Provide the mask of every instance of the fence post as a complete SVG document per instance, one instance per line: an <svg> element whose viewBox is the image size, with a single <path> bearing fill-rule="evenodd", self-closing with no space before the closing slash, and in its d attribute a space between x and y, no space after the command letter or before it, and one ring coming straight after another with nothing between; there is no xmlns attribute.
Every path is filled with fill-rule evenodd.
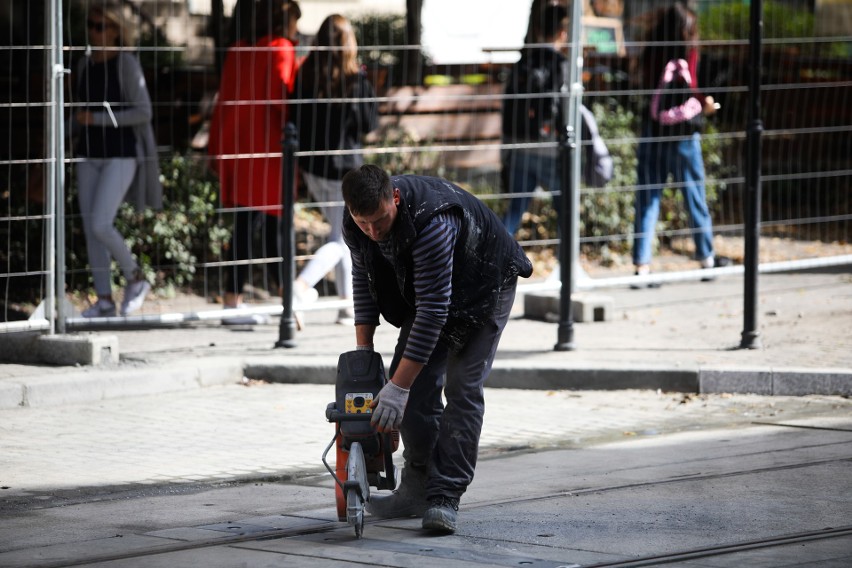
<svg viewBox="0 0 852 568"><path fill-rule="evenodd" d="M556 345L553 350L560 351L569 351L575 349L574 338L572 302L571 298L573 290L573 262L572 255L574 236L574 199L571 185L573 162L572 153L576 150L575 133L572 125L565 125L560 136L559 153L558 158L560 165L561 194L559 198L561 201L560 228L562 236L559 247L559 253L561 288L559 302L559 320Z"/></svg>
<svg viewBox="0 0 852 568"><path fill-rule="evenodd" d="M281 243L282 267L281 271L282 277L281 287L282 291L282 311L279 329L279 338L275 345L276 348L290 348L296 346L295 338L296 324L292 306L293 286L295 275L295 245L293 219L294 212L296 153L299 144L297 130L293 122L287 122L284 128L282 145L283 149L282 172L282 205L281 220L279 226L279 238Z"/></svg>
<svg viewBox="0 0 852 568"><path fill-rule="evenodd" d="M561 288L559 302L559 321L555 351L569 351L575 349L572 299L575 264L578 258L579 227L579 160L577 144L580 131L580 102L582 90L582 69L583 61L581 40L582 10L581 2L574 2L571 19L571 41L568 64L567 83L562 85L562 109L566 124L562 125L559 143L559 153L561 193L560 198L561 202L559 223L561 233L559 253Z"/></svg>
<svg viewBox="0 0 852 568"><path fill-rule="evenodd" d="M60 152L64 134L63 126L62 91L62 50L59 43L62 39L61 30L61 11L58 6L59 0L45 0L45 12L47 16L45 24L45 36L50 47L46 54L46 67L49 80L48 87L47 156L44 179L46 203L45 218L46 225L45 238L45 285L46 291L44 300L45 316L49 323L49 335L56 333L56 322L55 317L59 294L63 293L62 287L57 280L57 242L59 211L63 194L58 183L63 165L63 156ZM60 333L64 332L64 320L60 317Z"/></svg>
<svg viewBox="0 0 852 568"><path fill-rule="evenodd" d="M760 171L761 167L761 137L763 126L760 116L760 97L762 58L762 0L752 0L750 10L750 55L749 112L746 145L746 212L744 270L744 328L741 335L740 348L756 349L761 347L757 325L757 303L761 193Z"/></svg>

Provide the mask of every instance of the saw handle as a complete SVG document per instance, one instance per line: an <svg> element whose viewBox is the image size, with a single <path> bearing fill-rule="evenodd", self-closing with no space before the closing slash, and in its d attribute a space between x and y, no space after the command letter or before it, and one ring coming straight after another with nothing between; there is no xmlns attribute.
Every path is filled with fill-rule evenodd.
<svg viewBox="0 0 852 568"><path fill-rule="evenodd" d="M345 422L368 421L372 418L372 413L347 413L338 411L336 408L326 408L326 417L329 422Z"/></svg>

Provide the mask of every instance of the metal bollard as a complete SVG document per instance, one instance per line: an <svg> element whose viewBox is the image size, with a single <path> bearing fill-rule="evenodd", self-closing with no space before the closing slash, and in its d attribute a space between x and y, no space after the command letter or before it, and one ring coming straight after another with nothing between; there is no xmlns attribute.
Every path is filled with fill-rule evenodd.
<svg viewBox="0 0 852 568"><path fill-rule="evenodd" d="M559 252L561 287L559 302L559 320L557 334L557 342L554 347L554 351L570 351L575 349L574 338L574 327L572 306L573 270L573 261L572 257L574 229L573 225L574 213L574 201L571 180L573 161L572 153L576 150L576 137L572 127L566 126L560 138L559 151L559 158L561 166L561 193L560 197L561 203L560 225L561 237Z"/></svg>
<svg viewBox="0 0 852 568"><path fill-rule="evenodd" d="M757 313L758 305L758 282L761 188L760 172L761 166L761 137L763 125L760 115L760 106L762 30L762 7L761 0L753 0L750 9L751 24L750 35L750 50L749 119L746 142L746 198L745 250L744 265L745 272L744 285L744 326L741 335L740 349L756 349L761 347Z"/></svg>
<svg viewBox="0 0 852 568"><path fill-rule="evenodd" d="M282 144L283 151L282 170L282 212L279 227L279 237L281 244L282 266L281 272L282 276L282 311L279 329L279 338L275 344L276 348L290 348L295 347L296 322L292 306L293 288L293 283L295 276L295 241L293 221L294 210L295 176L296 160L295 155L299 145L297 129L293 123L287 122L284 128Z"/></svg>

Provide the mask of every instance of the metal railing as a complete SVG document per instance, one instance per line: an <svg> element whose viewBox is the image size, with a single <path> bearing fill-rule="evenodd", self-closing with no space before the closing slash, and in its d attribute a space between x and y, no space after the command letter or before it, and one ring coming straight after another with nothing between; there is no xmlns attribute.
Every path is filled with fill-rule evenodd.
<svg viewBox="0 0 852 568"><path fill-rule="evenodd" d="M79 42L64 46L73 1L44 0L44 41L10 45L6 97L0 101L0 112L8 118L4 156L0 156L6 184L0 210L0 229L7 245L0 255L0 288L3 298L0 332L43 331L54 334L84 329L214 322L228 316L259 314L281 316L282 342L293 340L292 311L337 310L349 304L334 297L334 280L324 280L319 286L323 301L306 307L292 303L290 286L294 270L313 256L327 229L316 204L306 198L294 176L286 175L282 202L294 194L292 235L286 255L260 254L249 260L257 299L246 308L225 312L216 298L223 295L222 271L235 263L221 250L226 238L204 235L188 259L180 260L159 241L145 249L145 261L158 285L139 316L86 320L78 314L90 289L72 175L77 158L65 148L65 119L70 109L63 97L69 60L85 48ZM718 254L733 257L736 265L711 269L718 276L738 274L753 265L755 273L849 264L852 179L852 67L847 56L832 55L852 44L852 36L764 38L762 74L749 74L747 29L738 38L702 41L702 58L725 73L727 81L704 89L722 101L722 107L703 140L708 192ZM416 87L399 84L395 67L370 68L381 113L381 127L369 136L362 154L396 173L440 175L469 188L501 214L511 198L533 197L517 238L544 271L556 270L559 244L552 200L571 197L576 217L562 233L575 236L571 261L559 263L562 278L521 285L521 291L558 290L566 276L574 290L599 289L649 281L631 275L632 199L636 190L635 153L639 141L640 101L651 94L635 84L632 62L647 43L634 36L624 39L624 55L602 55L587 51L574 99L595 110L605 140L616 161L616 175L605 188L587 188L579 183L580 154L589 141L579 140L571 159L573 197L554 191L507 195L501 181L501 152L518 147L504 143L500 134L500 115L507 64L426 67L429 78ZM141 47L154 103L156 129L166 178L173 155L201 164L207 159L203 137L207 103L219 80L212 64L166 69L155 64L179 54L189 58L188 49L156 43ZM655 233L658 249L652 279L663 283L698 279L709 275L689 261L691 229L675 183L664 193L664 213ZM216 201L203 219L188 208L182 221L166 222L227 230L234 209ZM759 190L746 167L746 148L754 155L754 136L748 128L761 118ZM360 47L362 53L379 52L396 57L419 47L386 41ZM282 262L291 267L279 301L272 272ZM13 10L26 10L28 28L39 28L37 11L15 2ZM749 97L759 86L758 116L749 116ZM312 155L312 148L293 148L293 160ZM171 278L181 268L187 276L179 285ZM167 298L165 288L178 289L177 297ZM137 242L152 235L126 234ZM760 217L746 215L747 205Z"/></svg>

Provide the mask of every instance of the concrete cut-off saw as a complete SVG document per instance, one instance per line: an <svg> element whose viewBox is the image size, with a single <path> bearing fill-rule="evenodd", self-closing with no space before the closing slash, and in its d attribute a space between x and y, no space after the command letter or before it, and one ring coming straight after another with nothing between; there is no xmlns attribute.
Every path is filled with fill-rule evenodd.
<svg viewBox="0 0 852 568"><path fill-rule="evenodd" d="M373 351L348 351L340 355L337 369L335 402L329 403L326 409L326 419L335 424L335 434L322 456L323 463L334 478L338 519L354 526L356 538L361 538L363 533L365 504L370 500L370 486L380 490L396 488L397 474L392 457L399 444L399 432L380 433L371 425L372 403L387 381L381 355ZM329 465L327 458L332 446L336 447L336 458L335 469Z"/></svg>

